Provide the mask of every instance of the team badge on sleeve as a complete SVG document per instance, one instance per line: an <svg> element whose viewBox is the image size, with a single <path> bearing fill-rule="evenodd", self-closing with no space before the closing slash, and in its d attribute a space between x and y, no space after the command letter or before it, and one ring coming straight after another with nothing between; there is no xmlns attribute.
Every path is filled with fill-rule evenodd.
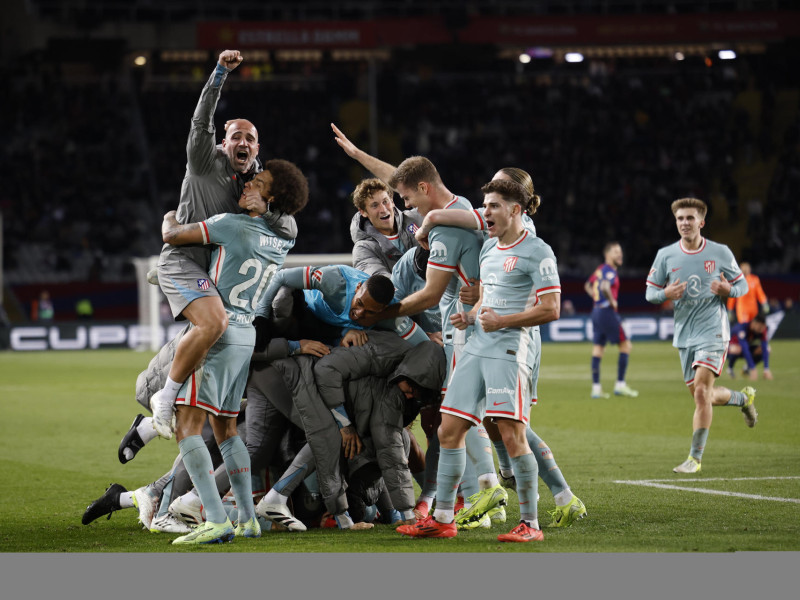
<svg viewBox="0 0 800 600"><path fill-rule="evenodd" d="M706 272L710 274L715 270L715 261L713 260L708 260L704 262L704 267Z"/></svg>
<svg viewBox="0 0 800 600"><path fill-rule="evenodd" d="M419 229L417 225L417 224L412 222L412 223L407 226L407 230L411 235L415 234L418 229Z"/></svg>
<svg viewBox="0 0 800 600"><path fill-rule="evenodd" d="M506 272L511 272L515 267L519 258L515 256L514 257L510 257L505 260L503 264L503 270Z"/></svg>
<svg viewBox="0 0 800 600"><path fill-rule="evenodd" d="M210 285L210 283L208 279L198 279L197 282L198 288L205 291L209 289Z"/></svg>
<svg viewBox="0 0 800 600"><path fill-rule="evenodd" d="M319 283L323 282L322 281L323 275L321 270L317 269L318 270L314 270L311 274L311 278Z"/></svg>

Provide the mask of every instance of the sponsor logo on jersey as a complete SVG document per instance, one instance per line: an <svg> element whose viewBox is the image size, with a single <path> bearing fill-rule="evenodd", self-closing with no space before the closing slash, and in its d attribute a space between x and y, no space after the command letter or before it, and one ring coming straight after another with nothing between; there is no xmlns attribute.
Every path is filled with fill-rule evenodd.
<svg viewBox="0 0 800 600"><path fill-rule="evenodd" d="M711 260L706 260L708 261L704 261L704 267L706 272L710 274L715 270L715 261Z"/></svg>
<svg viewBox="0 0 800 600"><path fill-rule="evenodd" d="M429 260L446 260L447 256L447 248L443 243L439 241L435 241L430 246L430 251Z"/></svg>
<svg viewBox="0 0 800 600"><path fill-rule="evenodd" d="M678 268L673 268L672 267L671 272L673 272L673 273L681 269L681 267L676 267Z"/></svg>
<svg viewBox="0 0 800 600"><path fill-rule="evenodd" d="M539 269L540 275L544 276L553 275L557 275L557 269L555 261L551 258L546 258L539 263Z"/></svg>
<svg viewBox="0 0 800 600"><path fill-rule="evenodd" d="M198 279L197 281L197 285L199 289L204 290L204 291L209 289L210 285L210 283L208 279Z"/></svg>
<svg viewBox="0 0 800 600"><path fill-rule="evenodd" d="M511 272L515 267L518 261L518 257L514 256L513 257L509 257L504 261L503 266L503 270L506 272Z"/></svg>

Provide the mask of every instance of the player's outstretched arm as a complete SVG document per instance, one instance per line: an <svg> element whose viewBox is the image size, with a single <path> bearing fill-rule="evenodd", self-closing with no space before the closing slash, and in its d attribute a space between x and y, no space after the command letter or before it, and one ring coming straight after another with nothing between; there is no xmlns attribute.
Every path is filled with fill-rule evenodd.
<svg viewBox="0 0 800 600"><path fill-rule="evenodd" d="M198 223L191 223L182 225L175 219L176 211L172 210L165 214L162 223L162 238L164 242L175 246L189 244L200 244L207 243L203 235L202 226Z"/></svg>
<svg viewBox="0 0 800 600"><path fill-rule="evenodd" d="M424 218L423 222L415 234L418 240L422 237L426 238L432 229L438 225L451 226L474 230L482 228L475 211L452 210L440 209L431 210Z"/></svg>
<svg viewBox="0 0 800 600"><path fill-rule="evenodd" d="M331 127L335 135L335 140L347 155L359 162L362 166L388 185L388 181L394 172L396 167L364 152L349 140L345 135L335 124L331 123Z"/></svg>

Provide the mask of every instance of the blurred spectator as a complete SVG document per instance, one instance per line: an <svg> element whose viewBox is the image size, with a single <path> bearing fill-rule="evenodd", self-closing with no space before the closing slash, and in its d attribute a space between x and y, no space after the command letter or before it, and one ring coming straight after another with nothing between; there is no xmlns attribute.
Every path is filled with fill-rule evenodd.
<svg viewBox="0 0 800 600"><path fill-rule="evenodd" d="M90 299L86 298L82 298L77 301L75 305L75 309L78 319L89 320L93 318L93 307Z"/></svg>
<svg viewBox="0 0 800 600"><path fill-rule="evenodd" d="M52 321L54 318L54 307L48 290L42 290L40 293L39 298L33 301L32 306L32 320L39 321Z"/></svg>

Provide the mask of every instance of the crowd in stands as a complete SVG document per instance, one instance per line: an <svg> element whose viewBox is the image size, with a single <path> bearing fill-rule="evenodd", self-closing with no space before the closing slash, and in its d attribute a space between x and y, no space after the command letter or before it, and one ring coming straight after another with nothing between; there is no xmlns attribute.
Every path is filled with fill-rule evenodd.
<svg viewBox="0 0 800 600"><path fill-rule="evenodd" d="M479 188L499 166L519 166L531 172L542 201L537 227L552 242L564 274L583 275L594 266L604 240L619 239L627 249L626 273L644 271L656 249L674 236L669 201L687 194L707 199L712 207L727 206L729 219L749 219L748 239L732 245L763 274L798 270L800 218L795 200L800 182L798 111L775 140L769 117L776 92L788 86L771 54L706 66L699 62L646 59L522 70L510 63L490 63L468 72L452 72L441 66L427 70L400 60L377 65L377 153L396 163L414 153L430 157L457 192L479 203ZM198 84L147 85L147 78L132 78L122 70L68 78L65 66L35 56L25 68L5 68L4 118L7 141L2 150L4 267L6 283L134 280L131 257L155 255L161 250L158 232L161 214L176 207L185 160L185 139ZM246 115L260 128L262 160L282 156L295 162L309 176L311 208L297 219L301 232L294 253L335 253L351 251L348 226L354 208L347 198L362 175L337 152L328 123L354 124L348 134L363 147L369 147L365 64L331 62L296 66L294 76L230 87L217 112L219 133L226 119ZM736 169L755 159L772 159L776 165L758 202L737 197ZM761 114L752 114L736 103L740 94L749 90L761 94ZM726 220L711 218L706 232L712 237L726 227Z"/></svg>

